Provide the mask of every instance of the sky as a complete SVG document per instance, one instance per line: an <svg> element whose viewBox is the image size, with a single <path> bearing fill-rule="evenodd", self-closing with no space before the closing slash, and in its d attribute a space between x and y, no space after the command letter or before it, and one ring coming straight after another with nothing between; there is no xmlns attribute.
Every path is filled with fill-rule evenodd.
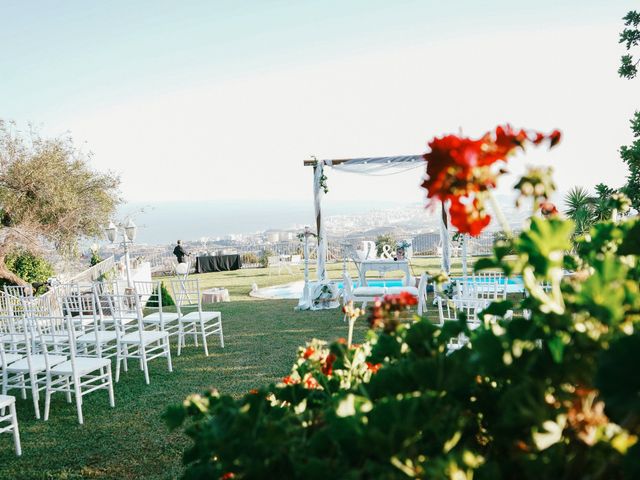
<svg viewBox="0 0 640 480"><path fill-rule="evenodd" d="M601 181L617 187L624 183L625 168L616 151L631 141L629 119L640 104L640 83L617 78L617 66L624 49L617 42L623 15L639 2L574 0L345 1L122 1L97 2L0 0L0 46L0 118L16 121L22 130L31 122L46 136L71 134L79 148L92 154L93 167L121 174L123 197L130 202L215 201L262 201L311 202L312 174L302 163L307 157L337 158L425 153L429 139L449 132L479 135L501 123L547 131L558 128L565 134L562 144L552 151L533 150L510 161L511 176L502 180L501 189L506 192L527 164L553 164L560 191L575 185L590 187ZM329 196L336 202L376 200L423 202L420 171L389 177L371 177L328 171Z"/></svg>

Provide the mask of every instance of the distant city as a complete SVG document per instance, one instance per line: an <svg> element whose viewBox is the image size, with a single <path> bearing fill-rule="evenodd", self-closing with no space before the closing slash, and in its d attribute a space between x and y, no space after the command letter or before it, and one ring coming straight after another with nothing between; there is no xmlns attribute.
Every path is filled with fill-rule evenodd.
<svg viewBox="0 0 640 480"><path fill-rule="evenodd" d="M364 205L357 207L351 206L352 213L325 215L326 229L329 242L329 257L338 260L341 256L342 245L346 243L357 244L363 240L374 240L381 235L386 235L395 240L407 240L414 243L414 253L427 254L436 254L440 243L438 218L437 211L430 211L420 204L400 204L385 208L366 209ZM181 216L171 214L182 223L192 220L189 230L184 228L182 233L177 233L173 236L182 240L186 249L194 255L207 254L211 255L232 253L249 254L246 258L254 261L265 253L284 254L300 253L302 245L296 236L304 229L305 223L299 221L286 225L288 220L314 219L308 204L300 208L286 209L289 218L284 220L278 216L272 216L276 225L250 232L233 232L234 221L225 226L232 231L221 235L199 236L182 234L194 232L199 226L204 233L200 219L204 217L203 208L199 212L191 209ZM175 240L162 241L156 243L147 241L149 236L140 235L132 251L133 256L148 259L170 257ZM512 197L498 198L513 229L519 229L529 212L516 210ZM500 229L494 221L488 232L480 239L471 242L471 252L484 253L489 249L496 232ZM243 222L236 222L235 226L246 226L255 223L268 221L268 215L257 219L255 212L236 212L238 218L244 214ZM103 243L100 247L103 255L121 255L119 247ZM140 221L147 222L163 215L163 211L157 212L152 215L138 214ZM314 231L316 225L306 222Z"/></svg>

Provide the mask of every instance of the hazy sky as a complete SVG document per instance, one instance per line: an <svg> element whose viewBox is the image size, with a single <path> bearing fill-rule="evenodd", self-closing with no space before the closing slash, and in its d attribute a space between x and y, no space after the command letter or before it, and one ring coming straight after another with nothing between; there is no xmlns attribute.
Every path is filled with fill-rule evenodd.
<svg viewBox="0 0 640 480"><path fill-rule="evenodd" d="M640 81L619 80L616 71L622 49L617 42L622 16L639 2L608 0L382 1L112 1L108 2L0 0L0 118L16 120L22 127L33 121L48 136L70 131L80 146L93 152L95 167L120 172L124 197L131 201L245 199L281 199L311 201L311 172L301 164L309 155L325 158L423 153L430 137L460 130L475 136L501 122L548 131L559 127L565 134L563 144L550 154L541 150L511 161L514 172L527 163L553 163L561 190L576 184L590 186L602 181L619 187L626 171L616 152L620 145L630 142L629 118L640 105ZM336 200L369 198L420 201L419 172L392 177L376 178L329 172L330 195Z"/></svg>

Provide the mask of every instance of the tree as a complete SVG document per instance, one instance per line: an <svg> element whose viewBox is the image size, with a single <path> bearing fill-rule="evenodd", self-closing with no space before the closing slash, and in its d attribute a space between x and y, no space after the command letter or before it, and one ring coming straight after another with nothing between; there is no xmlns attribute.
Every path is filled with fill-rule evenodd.
<svg viewBox="0 0 640 480"><path fill-rule="evenodd" d="M576 186L571 189L565 196L564 201L567 207L565 213L569 218L573 220L576 226L575 231L576 235L585 234L589 229L593 222L592 200L588 192L585 188Z"/></svg>
<svg viewBox="0 0 640 480"><path fill-rule="evenodd" d="M631 52L633 48L640 45L640 13L633 11L629 11L623 18L625 27L620 34L619 43L624 44L628 52ZM636 60L632 54L628 53L621 57L621 64L618 70L619 75L624 78L633 79L637 74L637 69L640 58Z"/></svg>
<svg viewBox="0 0 640 480"><path fill-rule="evenodd" d="M620 149L620 155L622 159L627 165L629 172L627 176L627 180L622 190L630 199L633 207L636 211L640 211L640 111L636 111L630 123L635 141L630 146L622 146ZM640 45L640 13L631 10L623 19L625 22L625 27L620 35L619 43L625 44L626 50L629 52ZM632 79L636 77L638 65L640 58L636 59L631 53L629 53L621 57L621 65L618 71L621 78Z"/></svg>
<svg viewBox="0 0 640 480"><path fill-rule="evenodd" d="M27 135L17 130L15 124L0 120L0 278L15 284L26 284L25 280L9 270L6 264L7 255L18 248L32 252L53 247L65 255L74 254L79 238L97 236L114 211L120 200L118 194L119 179L115 174L94 171L89 164L92 155L78 151L70 137L44 138L32 130Z"/></svg>
<svg viewBox="0 0 640 480"><path fill-rule="evenodd" d="M595 186L596 196L591 196L585 188L581 187L573 187L565 196L564 201L567 208L564 213L575 222L575 230L574 237L588 233L591 228L596 222L609 220L611 218L614 204L612 197L618 191L601 183Z"/></svg>

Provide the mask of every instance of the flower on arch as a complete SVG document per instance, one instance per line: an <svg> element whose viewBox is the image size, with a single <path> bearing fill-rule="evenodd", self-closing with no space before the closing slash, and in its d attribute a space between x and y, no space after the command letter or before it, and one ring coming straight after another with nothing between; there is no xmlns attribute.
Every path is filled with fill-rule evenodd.
<svg viewBox="0 0 640 480"><path fill-rule="evenodd" d="M427 190L427 196L430 205L437 200L443 202L450 201L451 223L462 233L466 233L476 236L489 224L491 217L484 210L484 193L496 187L499 176L505 173L504 167L509 157L519 149L524 150L527 144L538 145L548 141L550 149L560 141L561 135L558 129L549 134L513 128L509 125L498 126L494 131L488 132L478 139L454 135L446 135L440 138L435 138L428 143L430 151L423 156L427 163L426 170L427 176L421 186ZM467 203L463 203L462 199L467 199Z"/></svg>

